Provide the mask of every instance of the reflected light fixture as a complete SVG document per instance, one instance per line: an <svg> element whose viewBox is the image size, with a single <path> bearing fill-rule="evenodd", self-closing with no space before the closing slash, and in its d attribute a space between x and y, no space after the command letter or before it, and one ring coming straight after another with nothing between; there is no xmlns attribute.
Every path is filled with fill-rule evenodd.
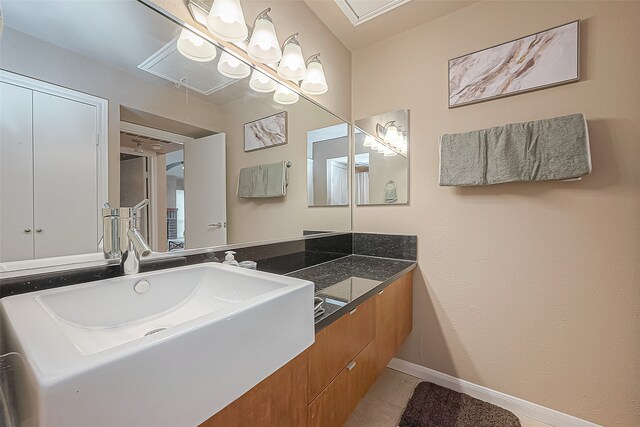
<svg viewBox="0 0 640 427"><path fill-rule="evenodd" d="M199 62L207 62L213 60L216 56L216 47L188 29L183 28L177 41L177 49L183 56L191 60Z"/></svg>
<svg viewBox="0 0 640 427"><path fill-rule="evenodd" d="M248 31L243 12L239 0L214 0L213 4L206 20L206 27L215 36L223 40L231 42L242 42L248 37Z"/></svg>
<svg viewBox="0 0 640 427"><path fill-rule="evenodd" d="M282 56L282 52L277 37L272 19L268 14L272 8L267 8L256 17L254 23L252 32L247 49L247 52L250 58L258 62L267 64L280 62Z"/></svg>
<svg viewBox="0 0 640 427"><path fill-rule="evenodd" d="M306 74L300 86L303 93L316 96L324 94L328 91L328 87L322 65L319 59L319 52L318 54L312 55L306 62L307 69Z"/></svg>
<svg viewBox="0 0 640 427"><path fill-rule="evenodd" d="M250 81L250 88L257 92L264 93L273 92L277 86L277 82L262 72L256 69L254 69L252 73Z"/></svg>
<svg viewBox="0 0 640 427"><path fill-rule="evenodd" d="M280 104L287 105L296 103L299 99L299 95L287 87L281 84L278 84L273 97L274 101Z"/></svg>
<svg viewBox="0 0 640 427"><path fill-rule="evenodd" d="M277 68L277 72L280 77L297 82L305 77L306 71L306 66L299 42L297 38L300 33L296 33L286 38L283 44L283 49L282 58Z"/></svg>
<svg viewBox="0 0 640 427"><path fill-rule="evenodd" d="M218 71L223 75L230 78L235 79L241 79L245 78L250 75L251 71L250 66L237 57L232 53L225 51L223 51L217 66Z"/></svg>
<svg viewBox="0 0 640 427"><path fill-rule="evenodd" d="M372 147L374 143L376 143L375 139L370 135L367 134L365 137L363 144L364 147Z"/></svg>

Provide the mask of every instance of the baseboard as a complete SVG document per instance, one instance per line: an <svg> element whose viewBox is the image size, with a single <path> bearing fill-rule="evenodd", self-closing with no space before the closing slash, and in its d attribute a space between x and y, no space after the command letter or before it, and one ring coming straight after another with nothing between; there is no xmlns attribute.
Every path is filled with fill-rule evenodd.
<svg viewBox="0 0 640 427"><path fill-rule="evenodd" d="M599 425L531 402L480 386L428 368L409 362L394 357L387 367L456 391L467 394L473 397L496 405L520 415L531 418L556 427L603 427Z"/></svg>

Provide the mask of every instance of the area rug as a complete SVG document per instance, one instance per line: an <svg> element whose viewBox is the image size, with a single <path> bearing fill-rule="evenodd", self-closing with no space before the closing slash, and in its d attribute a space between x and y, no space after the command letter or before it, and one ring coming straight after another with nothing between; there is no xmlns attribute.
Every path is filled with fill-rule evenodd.
<svg viewBox="0 0 640 427"><path fill-rule="evenodd" d="M429 382L421 382L416 388L406 407L399 423L399 427L521 427L519 419L511 412L497 406L474 398L468 395L456 392Z"/></svg>

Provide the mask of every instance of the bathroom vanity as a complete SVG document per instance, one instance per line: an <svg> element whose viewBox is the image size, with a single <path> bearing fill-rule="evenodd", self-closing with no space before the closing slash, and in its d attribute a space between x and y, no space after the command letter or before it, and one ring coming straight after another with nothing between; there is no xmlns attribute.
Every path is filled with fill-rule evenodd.
<svg viewBox="0 0 640 427"><path fill-rule="evenodd" d="M390 270L387 279L371 287L368 292L355 299L347 309L341 308L315 324L331 319L332 323L316 331L314 344L301 354L201 425L209 427L258 425L263 426L296 426L323 427L342 426L359 402L394 355L412 328L413 263L407 262L406 266L395 274ZM369 261L380 261L369 257Z"/></svg>

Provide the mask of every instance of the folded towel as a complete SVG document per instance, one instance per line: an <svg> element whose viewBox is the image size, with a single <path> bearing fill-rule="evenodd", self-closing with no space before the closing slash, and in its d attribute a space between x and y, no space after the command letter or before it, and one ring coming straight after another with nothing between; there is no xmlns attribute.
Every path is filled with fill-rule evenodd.
<svg viewBox="0 0 640 427"><path fill-rule="evenodd" d="M566 116L542 120L513 124L459 134L444 134L440 140L440 186L473 185L484 185L500 183L575 179L590 173L592 169L586 120L583 114L575 114Z"/></svg>
<svg viewBox="0 0 640 427"><path fill-rule="evenodd" d="M237 193L238 197L243 198L258 198L283 197L286 193L286 189L288 182L286 162L279 162L277 163L261 165L241 169L239 175Z"/></svg>

